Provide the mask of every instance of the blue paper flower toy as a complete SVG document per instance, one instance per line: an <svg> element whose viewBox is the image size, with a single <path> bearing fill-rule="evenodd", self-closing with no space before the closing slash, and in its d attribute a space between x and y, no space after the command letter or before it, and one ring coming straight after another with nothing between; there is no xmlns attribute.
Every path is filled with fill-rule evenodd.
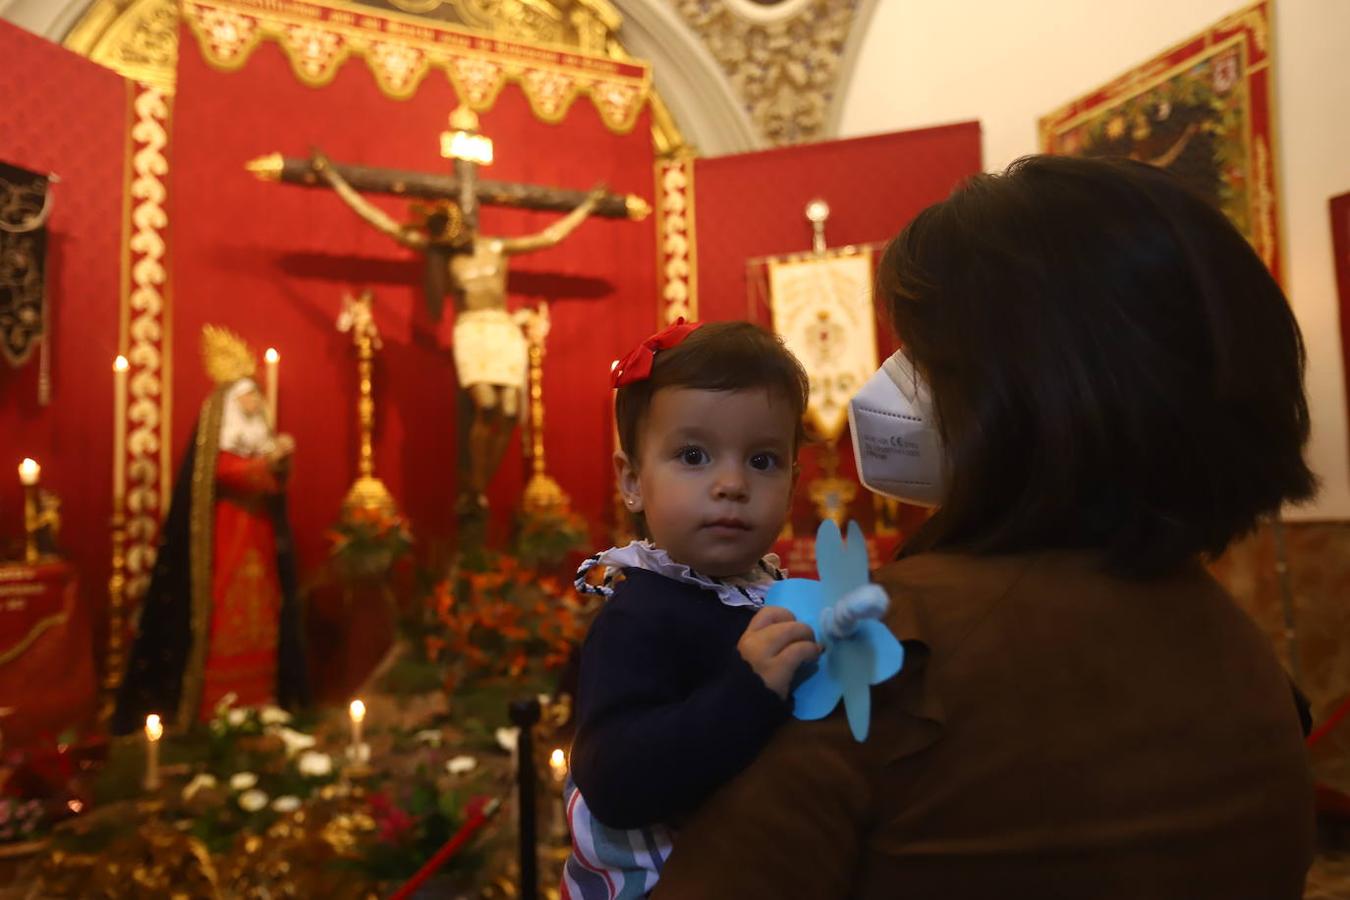
<svg viewBox="0 0 1350 900"><path fill-rule="evenodd" d="M793 692L795 717L806 721L826 717L843 699L849 726L856 741L866 740L870 721L870 686L889 679L900 671L904 657L903 646L881 621L889 604L884 590L869 580L867 547L857 522L849 522L847 544L834 521L826 520L818 529L816 540L817 569L821 580L789 579L776 583L768 593L765 604L786 607L798 620L811 625L823 650L813 671Z"/></svg>

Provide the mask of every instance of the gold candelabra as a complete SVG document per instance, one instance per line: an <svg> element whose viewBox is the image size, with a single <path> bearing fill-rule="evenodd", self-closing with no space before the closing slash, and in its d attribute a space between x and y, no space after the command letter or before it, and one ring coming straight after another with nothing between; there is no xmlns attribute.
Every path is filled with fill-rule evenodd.
<svg viewBox="0 0 1350 900"><path fill-rule="evenodd" d="M338 330L350 331L357 351L358 385L357 415L360 434L358 457L358 476L349 490L344 501L346 508L378 509L390 513L396 512L396 505L388 489L374 473L373 431L375 414L375 404L373 394L373 362L375 353L382 345L379 333L373 319L373 296L368 290L356 298L344 297L344 308L338 319Z"/></svg>
<svg viewBox="0 0 1350 900"><path fill-rule="evenodd" d="M102 685L103 697L100 712L103 722L110 720L114 712L116 692L122 679L125 662L125 607L127 598L126 555L126 468L127 392L130 365L126 356L119 354L112 363L114 391L113 506L111 521L111 566L108 584L109 594L109 630Z"/></svg>
<svg viewBox="0 0 1350 900"><path fill-rule="evenodd" d="M543 362L546 338L552 325L547 304L542 302L537 311L524 314L522 321L529 349L529 393L530 405L528 450L531 463L531 475L524 490L523 507L527 514L536 515L567 511L570 505L570 499L555 479L547 474L544 441L544 408L542 390Z"/></svg>

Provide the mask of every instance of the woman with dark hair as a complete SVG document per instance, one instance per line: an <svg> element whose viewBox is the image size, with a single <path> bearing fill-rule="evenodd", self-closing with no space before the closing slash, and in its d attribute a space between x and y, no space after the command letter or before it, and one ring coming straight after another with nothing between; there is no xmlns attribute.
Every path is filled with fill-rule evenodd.
<svg viewBox="0 0 1350 900"><path fill-rule="evenodd" d="M857 744L842 714L783 727L751 767L713 796L687 825L658 885L657 898L1225 898L1299 898L1312 852L1312 790L1294 692L1265 638L1202 566L1261 519L1314 494L1315 480L1301 457L1310 425L1302 384L1305 351L1288 302L1257 256L1222 215L1162 171L1138 163L1032 157L995 176L978 176L920 215L892 242L882 262L877 288L904 346L854 401L853 420L860 474L872 489L938 506L895 563L875 575L892 599L886 622L908 651L901 675L873 689L871 736Z"/></svg>

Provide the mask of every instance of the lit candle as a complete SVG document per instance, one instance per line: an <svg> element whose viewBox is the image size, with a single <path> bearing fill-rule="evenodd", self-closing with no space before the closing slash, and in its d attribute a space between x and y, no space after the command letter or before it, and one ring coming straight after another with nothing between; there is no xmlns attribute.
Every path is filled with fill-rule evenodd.
<svg viewBox="0 0 1350 900"><path fill-rule="evenodd" d="M360 754L360 749L363 743L362 724L366 714L366 707L363 701L355 698L351 703L349 709L351 721L351 743L354 755L359 758Z"/></svg>
<svg viewBox="0 0 1350 900"><path fill-rule="evenodd" d="M567 834L566 812L563 800L563 791L555 790L550 804L551 808L551 832L554 839L560 841L565 839ZM566 779L568 767L565 752L560 748L555 748L550 755L549 766L555 785L561 786Z"/></svg>
<svg viewBox="0 0 1350 900"><path fill-rule="evenodd" d="M265 352L264 356L266 367L266 397L269 422L274 430L277 426L278 398L278 382L279 352L274 348L268 348Z"/></svg>
<svg viewBox="0 0 1350 900"><path fill-rule="evenodd" d="M33 487L37 485L39 480L41 468L39 464L33 459L25 457L18 467L18 472L21 483L25 487Z"/></svg>
<svg viewBox="0 0 1350 900"><path fill-rule="evenodd" d="M147 791L153 791L158 789L160 785L158 752L159 742L163 734L163 728L160 716L156 714L151 714L146 717L145 732L147 743L147 765L144 786Z"/></svg>
<svg viewBox="0 0 1350 900"><path fill-rule="evenodd" d="M113 363L114 379L114 502L116 507L121 508L125 495L125 453L128 362L125 356L119 354Z"/></svg>

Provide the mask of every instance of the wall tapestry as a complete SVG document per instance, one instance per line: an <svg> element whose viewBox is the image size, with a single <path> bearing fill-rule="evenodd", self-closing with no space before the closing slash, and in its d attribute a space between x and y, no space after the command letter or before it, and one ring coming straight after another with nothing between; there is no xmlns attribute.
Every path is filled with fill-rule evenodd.
<svg viewBox="0 0 1350 900"><path fill-rule="evenodd" d="M1273 51L1269 1L1265 0L1227 17L1210 28L1040 119L1041 147L1045 152L1086 157L1126 157L1151 163L1171 171L1218 205L1247 237L1278 280L1282 271L1276 172L1272 79Z"/></svg>

